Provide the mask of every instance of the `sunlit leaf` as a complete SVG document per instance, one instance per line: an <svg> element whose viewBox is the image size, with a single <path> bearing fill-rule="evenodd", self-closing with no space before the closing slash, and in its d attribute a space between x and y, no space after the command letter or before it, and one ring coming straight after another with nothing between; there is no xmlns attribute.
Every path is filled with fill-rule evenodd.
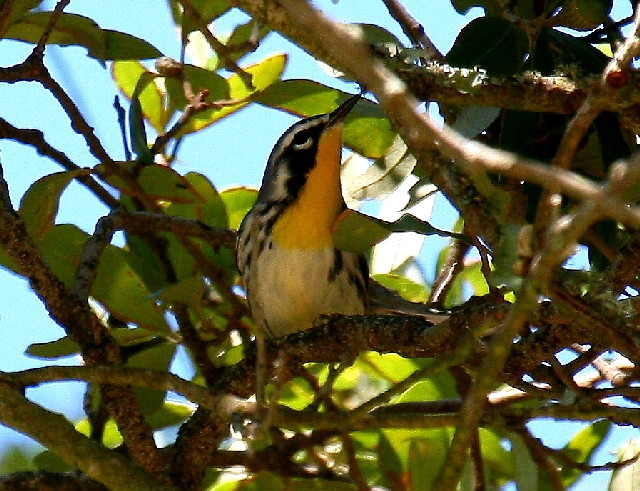
<svg viewBox="0 0 640 491"><path fill-rule="evenodd" d="M161 408L146 419L151 428L155 430L164 428L182 423L192 415L195 409L194 405L173 401L165 401Z"/></svg>
<svg viewBox="0 0 640 491"><path fill-rule="evenodd" d="M188 134L206 127L236 111L248 104L248 99L254 92L263 90L278 80L283 72L287 57L283 54L278 54L265 59L257 63L244 68L244 71L251 75L254 89L248 88L238 74L231 75L227 80L229 88L229 96L230 100L238 101L238 104L217 108L209 109L198 113L180 130L180 135Z"/></svg>
<svg viewBox="0 0 640 491"><path fill-rule="evenodd" d="M228 226L233 229L237 229L240 225L241 221L254 203L257 197L257 190L252 188L242 187L226 189L219 194L226 207L229 222Z"/></svg>
<svg viewBox="0 0 640 491"><path fill-rule="evenodd" d="M361 355L357 361L358 367L374 376L378 378L382 377L389 382L394 384L402 381L407 377L416 371L417 367L415 361L405 358L393 353L382 354L375 352L368 352Z"/></svg>
<svg viewBox="0 0 640 491"><path fill-rule="evenodd" d="M72 171L61 172L48 175L38 180L31 185L23 197L20 204L19 213L25 222L26 227L29 234L34 241L38 242L53 228L58 210L61 195L71 181L81 173L87 173L83 170L76 170Z"/></svg>
<svg viewBox="0 0 640 491"><path fill-rule="evenodd" d="M190 204L175 204L175 201L169 206L165 210L167 214L196 219L203 223L213 227L225 228L228 227L228 220L226 206L221 196L217 191L209 179L199 173L191 172L182 177L187 184L190 191L197 200Z"/></svg>
<svg viewBox="0 0 640 491"><path fill-rule="evenodd" d="M179 203L191 203L198 202L202 203L204 200L192 186L189 180L179 174L171 168L161 165L150 165L143 168L138 178L138 182L146 194L156 200L164 200Z"/></svg>
<svg viewBox="0 0 640 491"><path fill-rule="evenodd" d="M588 463L590 458L593 454L600 446L612 428L613 424L610 420L604 420L597 421L576 433L571 440L562 450L570 459L577 462ZM564 465L562 474L564 483L567 488L571 486L583 473L578 469Z"/></svg>
<svg viewBox="0 0 640 491"><path fill-rule="evenodd" d="M124 321L134 323L156 332L167 333L168 327L161 311L150 297L150 292L139 277L128 264L129 252L114 246L107 246L101 256L96 276L90 294L109 311ZM80 256L88 235L73 225L56 225L41 241L41 251L56 275L68 286L72 285Z"/></svg>
<svg viewBox="0 0 640 491"><path fill-rule="evenodd" d="M153 79L158 76L147 71L145 67L139 60L118 60L111 65L112 77L124 95L131 101L137 98L145 120L149 122L156 132L161 133L174 111L165 106L163 93ZM136 136L136 145L142 145L146 147L148 143L146 137L142 132L143 128L135 130L141 134Z"/></svg>
<svg viewBox="0 0 640 491"><path fill-rule="evenodd" d="M252 100L268 106L284 110L301 117L307 117L332 111L350 95L310 80L287 80L275 83L264 91L253 96ZM379 158L384 155L396 136L396 132L392 129L389 121L377 104L363 98L352 110L346 120L343 138L345 145L366 157L373 158Z"/></svg>
<svg viewBox="0 0 640 491"><path fill-rule="evenodd" d="M359 177L352 183L350 193L352 197L358 200L371 199L369 198L382 199L391 194L406 177L412 172L415 167L417 162L415 158L409 151L406 145L399 136L396 136L391 146L385 155L374 162L365 173Z"/></svg>
<svg viewBox="0 0 640 491"><path fill-rule="evenodd" d="M629 465L614 470L609 484L608 491L636 491L638 483L640 483L640 461L637 457L640 453L640 440L634 439L627 442L621 446L618 452L618 462L624 461L636 458L637 460Z"/></svg>
<svg viewBox="0 0 640 491"><path fill-rule="evenodd" d="M213 102L229 99L229 88L228 81L219 75L214 71L188 64L184 64L182 68L184 78L190 82L193 90L196 93L201 90L208 90L207 100ZM186 106L188 102L185 96L183 84L182 80L171 78L166 78L165 84L170 97L170 104L177 109L181 110Z"/></svg>

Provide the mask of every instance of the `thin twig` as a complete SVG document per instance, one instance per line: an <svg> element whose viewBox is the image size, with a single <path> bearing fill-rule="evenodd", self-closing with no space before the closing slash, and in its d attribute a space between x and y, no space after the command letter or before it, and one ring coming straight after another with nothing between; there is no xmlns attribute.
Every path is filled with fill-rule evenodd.
<svg viewBox="0 0 640 491"><path fill-rule="evenodd" d="M382 0L387 8L391 16L396 19L406 35L415 45L423 47L427 52L430 59L439 61L443 59L443 55L435 46L426 33L423 26L418 22L398 0Z"/></svg>
<svg viewBox="0 0 640 491"><path fill-rule="evenodd" d="M227 52L226 46L219 41L212 33L209 28L200 16L196 8L191 4L190 0L178 0L187 15L194 23L198 29L205 37L227 69L237 74L248 89L253 89L252 78L251 74L241 69Z"/></svg>
<svg viewBox="0 0 640 491"><path fill-rule="evenodd" d="M41 59L44 54L45 47L57 22L61 16L64 9L70 2L70 0L59 0L55 7L43 32L37 44L32 53L32 55Z"/></svg>

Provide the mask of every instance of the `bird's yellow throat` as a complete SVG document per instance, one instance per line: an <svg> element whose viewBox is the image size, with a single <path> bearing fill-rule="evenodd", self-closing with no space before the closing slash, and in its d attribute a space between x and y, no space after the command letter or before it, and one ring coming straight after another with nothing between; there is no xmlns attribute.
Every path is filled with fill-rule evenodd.
<svg viewBox="0 0 640 491"><path fill-rule="evenodd" d="M282 214L274 225L273 238L279 246L288 249L313 249L325 247L332 245L332 229L343 208L343 202L340 183L340 172L343 124L337 124L323 131L319 141L316 157L316 164L309 174L306 183L302 188L297 200L286 210Z"/></svg>

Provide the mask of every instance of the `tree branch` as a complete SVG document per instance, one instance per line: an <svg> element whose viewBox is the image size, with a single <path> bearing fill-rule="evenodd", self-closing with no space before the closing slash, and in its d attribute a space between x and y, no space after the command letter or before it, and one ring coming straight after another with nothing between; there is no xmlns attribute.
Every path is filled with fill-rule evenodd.
<svg viewBox="0 0 640 491"><path fill-rule="evenodd" d="M88 476L104 484L111 489L138 491L147 490L171 490L176 489L156 481L153 476L119 453L108 450L98 443L80 434L63 416L48 411L29 401L18 391L4 383L0 383L0 422L31 437L58 455L68 464L79 469Z"/></svg>

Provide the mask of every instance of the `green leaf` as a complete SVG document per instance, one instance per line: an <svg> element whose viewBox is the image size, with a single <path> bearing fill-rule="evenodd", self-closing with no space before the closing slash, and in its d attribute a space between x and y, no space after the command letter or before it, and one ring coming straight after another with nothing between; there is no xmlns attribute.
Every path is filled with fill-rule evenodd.
<svg viewBox="0 0 640 491"><path fill-rule="evenodd" d="M177 303L181 303L196 309L201 304L202 298L206 290L204 281L201 276L193 276L182 280L167 287L159 292L156 296L161 301L170 305Z"/></svg>
<svg viewBox="0 0 640 491"><path fill-rule="evenodd" d="M0 3L0 38L5 38L5 34L8 27L17 19L28 12L29 10L33 9L43 3L43 0L2 0Z"/></svg>
<svg viewBox="0 0 640 491"><path fill-rule="evenodd" d="M166 208L165 212L170 215L173 215L195 219L210 226L215 227L224 228L228 227L228 220L226 207L220 195L208 179L204 176L195 172L191 172L184 176L184 180L188 183L189 188L193 194L199 198L197 201L191 204L175 204L175 201Z"/></svg>
<svg viewBox="0 0 640 491"><path fill-rule="evenodd" d="M404 276L390 273L380 274L372 275L372 278L387 288L395 291L405 299L415 303L425 303L428 299L428 291L425 286L410 279Z"/></svg>
<svg viewBox="0 0 640 491"><path fill-rule="evenodd" d="M161 372L167 372L176 350L176 345L172 343L165 343L137 353L128 360L126 366L134 368L139 368ZM144 415L149 416L159 411L163 404L166 394L166 390L156 390L145 387L134 387L134 391L139 402L140 407Z"/></svg>
<svg viewBox="0 0 640 491"><path fill-rule="evenodd" d="M54 473L60 473L73 471L74 468L61 459L61 458L51 451L46 450L33 457L33 464L39 469Z"/></svg>
<svg viewBox="0 0 640 491"><path fill-rule="evenodd" d="M587 463L595 451L597 450L609 433L613 425L612 421L603 419L590 425L576 433L571 440L562 450L571 460L583 463ZM579 469L568 466L563 466L562 471L563 484L568 488L582 476L582 472Z"/></svg>
<svg viewBox="0 0 640 491"><path fill-rule="evenodd" d="M411 485L411 489L417 491L427 491L431 490L441 468L445 463L447 447L447 443L446 439L435 438L431 439L421 438L416 438L410 440L408 466Z"/></svg>
<svg viewBox="0 0 640 491"><path fill-rule="evenodd" d="M53 28L46 44L57 44L63 46L77 45L85 47L88 51L89 56L103 62L107 59L106 54L105 32L91 19L80 15L63 12ZM53 12L33 12L25 15L10 26L6 33L5 37L35 44L39 41L44 29L48 24Z"/></svg>
<svg viewBox="0 0 640 491"><path fill-rule="evenodd" d="M28 346L24 353L28 355L37 358L49 360L73 356L77 355L80 351L79 346L67 336L65 336L57 340L43 343L34 343Z"/></svg>
<svg viewBox="0 0 640 491"><path fill-rule="evenodd" d="M206 24L210 24L215 19L227 12L230 8L229 3L225 0L191 0L190 4L196 11L201 20ZM175 24L182 27L186 34L198 29L187 15L183 15L183 8L180 2L176 0L170 0L171 10Z"/></svg>
<svg viewBox="0 0 640 491"><path fill-rule="evenodd" d="M504 7L503 6L501 0L451 0L451 3L457 12L462 15L466 14L472 7L480 7L484 9L487 16L496 16L502 13Z"/></svg>
<svg viewBox="0 0 640 491"><path fill-rule="evenodd" d="M340 216L333 234L334 243L337 248L344 251L355 253L362 253L366 251L374 245L380 242L390 235L390 231L371 217L367 216L353 210L348 209Z"/></svg>
<svg viewBox="0 0 640 491"><path fill-rule="evenodd" d="M522 277L517 272L514 267L519 259L518 238L521 232L522 226L511 224L506 224L501 227L500 244L497 255L495 255L493 264L495 268L490 277L490 283L494 286L505 286L514 291L518 291L522 283Z"/></svg>
<svg viewBox="0 0 640 491"><path fill-rule="evenodd" d="M146 131L143 118L142 104L140 98L141 94L146 87L152 84L153 81L158 75L145 71L139 77L132 95L129 113L129 129L132 148L137 156L139 161L149 165L153 163L153 157L148 145ZM162 107L155 106L151 108L146 109L153 114L162 114ZM153 98L155 103L157 98Z"/></svg>
<svg viewBox="0 0 640 491"><path fill-rule="evenodd" d="M415 361L410 359L404 358L394 353L388 353L382 354L375 352L366 352L359 357L356 363L359 368L373 377L378 378L382 378L386 381L392 384L398 383L414 373L418 367Z"/></svg>
<svg viewBox="0 0 640 491"><path fill-rule="evenodd" d="M407 453L403 459L402 444L402 437L406 435L406 431L402 430L382 430L378 450L378 460L380 463L381 470L386 479L390 483L398 483L402 481L402 475L407 463ZM390 488L395 488L396 486L391 485Z"/></svg>
<svg viewBox="0 0 640 491"><path fill-rule="evenodd" d="M112 76L118 87L131 102L140 80L147 83L137 95L142 113L144 117L151 125L157 133L162 133L167 123L175 111L165 105L165 96L156 83L149 83L151 78L157 75L148 72L142 63L136 60L118 60L113 62L111 70ZM144 141L144 146L147 146L146 136L142 135L135 135L139 141L135 145L141 145ZM140 133L142 133L142 129L137 129Z"/></svg>
<svg viewBox="0 0 640 491"><path fill-rule="evenodd" d="M117 31L104 29L105 43L105 60L136 60L157 58L162 56L162 53L156 48L145 40L129 34Z"/></svg>
<svg viewBox="0 0 640 491"><path fill-rule="evenodd" d="M180 424L187 420L193 413L195 409L194 404L187 404L174 401L165 401L161 408L149 417L147 419L148 424L150 425L152 429L156 430Z"/></svg>
<svg viewBox="0 0 640 491"><path fill-rule="evenodd" d="M116 424L112 418L109 418L105 426L104 432L102 436L102 442L104 446L110 449L116 448L124 442ZM91 427L89 422L86 418L78 422L75 427L78 432L88 437L91 431Z"/></svg>
<svg viewBox="0 0 640 491"><path fill-rule="evenodd" d="M333 234L334 243L338 249L354 253L362 253L383 240L393 232L414 232L424 235L436 235L444 237L454 237L468 242L469 240L466 236L438 229L410 214L404 214L397 221L389 222L348 209L340 217Z"/></svg>
<svg viewBox="0 0 640 491"><path fill-rule="evenodd" d="M209 92L207 99L210 101L215 101L224 100L229 98L229 82L214 71L188 64L184 64L182 69L184 78L190 82L194 92L197 92L204 89ZM183 81L173 78L166 78L165 81L167 91L170 97L170 104L176 108L182 110L188 103L184 93Z"/></svg>
<svg viewBox="0 0 640 491"><path fill-rule="evenodd" d="M220 196L226 207L227 216L229 221L228 226L233 229L237 230L243 218L255 202L257 198L258 190L256 189L244 187L234 187L221 192Z"/></svg>
<svg viewBox="0 0 640 491"><path fill-rule="evenodd" d="M171 168L166 166L153 164L144 167L140 173L138 180L139 184L146 194L156 200L160 200L186 204L201 203L205 201L192 186L189 180L179 174Z"/></svg>
<svg viewBox="0 0 640 491"><path fill-rule="evenodd" d="M609 60L603 53L585 40L554 29L549 31L551 47L558 54L559 58L558 64L562 64L566 66L576 66L590 73L601 73Z"/></svg>
<svg viewBox="0 0 640 491"><path fill-rule="evenodd" d="M526 444L520 435L512 433L508 435L511 442L513 458L515 463L515 471L516 469L515 480L518 491L538 491L540 482L539 474L540 470L532 457Z"/></svg>
<svg viewBox="0 0 640 491"><path fill-rule="evenodd" d="M231 75L227 80L229 88L229 98L239 102L235 105L209 109L198 113L193 117L189 121L181 130L179 136L198 131L229 115L247 105L249 96L257 91L261 91L276 82L282 74L287 58L286 54L277 54L245 68L243 70L251 75L254 89L247 88L239 75L235 74Z"/></svg>
<svg viewBox="0 0 640 491"><path fill-rule="evenodd" d="M372 198L377 199L383 199L394 191L403 180L412 172L415 167L417 162L414 156L409 152L408 148L402 139L397 135L393 142L385 155L374 162L365 173L356 179L351 185L350 195L357 200L363 200Z"/></svg>
<svg viewBox="0 0 640 491"><path fill-rule="evenodd" d="M446 56L446 62L454 66L471 68L478 67L486 70L488 74L509 76L514 74L520 70L527 50L527 37L525 31L509 21L498 17L481 17L472 21L461 30L452 48Z"/></svg>
<svg viewBox="0 0 640 491"><path fill-rule="evenodd" d="M332 111L350 95L309 80L288 80L275 83L263 91L253 96L252 100L270 107L284 110L292 114L302 117L307 117ZM347 118L344 130L343 140L345 145L362 155L369 158L380 158L385 154L396 137L396 133L392 128L390 123L378 105L366 99L361 99L352 110Z"/></svg>
<svg viewBox="0 0 640 491"><path fill-rule="evenodd" d="M593 29L607 21L610 12L613 6L613 0L570 0L565 3L560 11L554 18L557 24L571 28L580 31Z"/></svg>
<svg viewBox="0 0 640 491"><path fill-rule="evenodd" d="M31 185L23 197L20 204L19 213L25 222L26 227L29 234L35 242L39 242L53 227L58 212L60 196L72 179L76 177L80 174L87 174L86 170L75 170L56 173L45 176Z"/></svg>
<svg viewBox="0 0 640 491"><path fill-rule="evenodd" d="M128 262L131 253L109 244L105 249L100 259L96 276L90 294L109 311L123 321L133 323L157 333L166 334L170 332L161 310L150 297L150 292ZM69 287L73 284L78 262L88 235L73 225L57 225L41 240L41 251L57 277Z"/></svg>

